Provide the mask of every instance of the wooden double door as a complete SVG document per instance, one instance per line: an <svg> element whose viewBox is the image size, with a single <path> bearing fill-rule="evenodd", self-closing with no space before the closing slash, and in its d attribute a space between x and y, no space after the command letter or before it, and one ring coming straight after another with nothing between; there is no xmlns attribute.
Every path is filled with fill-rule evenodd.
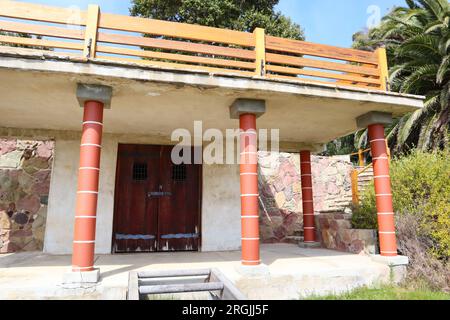
<svg viewBox="0 0 450 320"><path fill-rule="evenodd" d="M134 252L173 251L198 251L200 240L201 177L201 165L189 164L174 164L171 160L172 146L138 145L120 144L118 150L118 160L117 164L115 198L113 237L113 252L117 253ZM191 155L195 154L192 149Z"/></svg>

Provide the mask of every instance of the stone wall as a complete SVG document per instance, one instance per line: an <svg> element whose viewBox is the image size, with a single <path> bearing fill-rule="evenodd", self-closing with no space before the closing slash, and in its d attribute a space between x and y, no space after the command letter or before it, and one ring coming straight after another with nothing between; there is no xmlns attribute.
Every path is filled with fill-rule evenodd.
<svg viewBox="0 0 450 320"><path fill-rule="evenodd" d="M376 230L364 229L352 229L351 224L351 214L347 214L339 212L331 213L322 213L316 216L316 224L319 230L318 235L318 239L321 243L323 247L330 249L358 254L362 253L367 254L374 254L378 253L378 247L377 234Z"/></svg>
<svg viewBox="0 0 450 320"><path fill-rule="evenodd" d="M9 138L0 138L0 253L7 253L12 252L42 250L43 246L51 172L54 149L54 141L39 141Z"/></svg>
<svg viewBox="0 0 450 320"><path fill-rule="evenodd" d="M302 235L303 222L302 215L300 167L299 154L259 152L259 169L260 207L260 231L262 241L267 243L280 242L298 242L298 237ZM314 201L316 214L323 212L330 212L343 211L351 205L351 180L350 173L353 167L348 156L327 157L312 156L312 165Z"/></svg>
<svg viewBox="0 0 450 320"><path fill-rule="evenodd" d="M20 251L42 250L47 214L47 209L51 172L54 153L54 141L47 140L37 141L10 138L4 139L0 138L0 253ZM261 219L260 223L262 242L291 242L297 237L302 235L302 214L299 154L259 152L259 179L261 199ZM312 156L312 164L315 208L316 213L342 211L351 204L351 190L350 171L352 167L348 157L328 157Z"/></svg>

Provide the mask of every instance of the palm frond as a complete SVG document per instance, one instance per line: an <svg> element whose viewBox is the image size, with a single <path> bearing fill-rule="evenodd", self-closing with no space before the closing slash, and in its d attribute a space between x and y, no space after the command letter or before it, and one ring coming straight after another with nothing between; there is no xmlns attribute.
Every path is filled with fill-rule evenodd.
<svg viewBox="0 0 450 320"><path fill-rule="evenodd" d="M440 97L441 91L433 91L429 93L424 102L424 106L423 109L425 109L425 112L429 112L429 110L433 110L434 109L438 106L440 105Z"/></svg>
<svg viewBox="0 0 450 320"><path fill-rule="evenodd" d="M363 149L367 144L367 133L368 135L367 129L366 129L358 131L355 135L355 148L358 149Z"/></svg>
<svg viewBox="0 0 450 320"><path fill-rule="evenodd" d="M394 150L402 152L418 144L421 148L431 148L442 147L442 122L439 129L434 128L440 120L436 115L448 110L450 106L450 5L448 0L405 0L405 6L393 8L383 19L381 25L368 31L364 44L370 43L377 46L381 43L385 45L390 66L390 74L389 79L392 90L407 93L425 95L424 107L399 119L391 127L387 137ZM354 136L356 145L362 146L366 140L362 132Z"/></svg>
<svg viewBox="0 0 450 320"><path fill-rule="evenodd" d="M400 144L404 144L412 132L412 130L421 118L423 113L424 109L420 109L410 114L405 116L406 121L402 122L399 128L398 137L398 143Z"/></svg>
<svg viewBox="0 0 450 320"><path fill-rule="evenodd" d="M446 11L448 10L449 5L447 1L445 0L417 0L425 9L431 13L438 19L442 20Z"/></svg>
<svg viewBox="0 0 450 320"><path fill-rule="evenodd" d="M420 90L424 88L424 84L427 80L431 86L433 84L433 80L438 70L438 66L433 64L428 65L424 65L414 70L410 76L406 77L401 87L401 91L407 93L412 93L421 94Z"/></svg>
<svg viewBox="0 0 450 320"><path fill-rule="evenodd" d="M387 135L386 134L386 139L389 145L390 145L394 144L394 140L396 137L398 133L399 125L399 119L397 119L394 123L394 125Z"/></svg>
<svg viewBox="0 0 450 320"><path fill-rule="evenodd" d="M447 82L442 89L439 96L440 105L442 109L448 108L450 99L450 82Z"/></svg>
<svg viewBox="0 0 450 320"><path fill-rule="evenodd" d="M406 2L407 4L410 9L415 9L420 7L416 4L414 0L406 0Z"/></svg>
<svg viewBox="0 0 450 320"><path fill-rule="evenodd" d="M449 65L450 67L450 55L448 55L444 57L437 71L436 78L436 80L438 84L442 84L444 80L445 77L450 70Z"/></svg>
<svg viewBox="0 0 450 320"><path fill-rule="evenodd" d="M439 45L439 39L432 35L428 34L419 34L410 38L400 45L397 51L397 55L403 56L407 55L412 51L418 51L430 54L431 55L439 55L440 53L438 49Z"/></svg>
<svg viewBox="0 0 450 320"><path fill-rule="evenodd" d="M441 31L446 28L448 28L448 25L440 21L433 21L433 22L429 24L425 27L425 31L423 31L427 34L437 31Z"/></svg>
<svg viewBox="0 0 450 320"><path fill-rule="evenodd" d="M436 119L435 115L434 117L430 117L424 121L421 127L421 128L418 141L417 148L423 150L428 150L430 145L431 140L433 131L433 125L436 120Z"/></svg>

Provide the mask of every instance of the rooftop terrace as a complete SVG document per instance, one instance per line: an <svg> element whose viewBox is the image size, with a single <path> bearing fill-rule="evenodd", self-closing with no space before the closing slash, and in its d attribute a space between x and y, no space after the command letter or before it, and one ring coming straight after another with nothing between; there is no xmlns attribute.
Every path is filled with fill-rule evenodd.
<svg viewBox="0 0 450 320"><path fill-rule="evenodd" d="M105 13L96 5L90 5L86 11L5 0L0 0L0 45L18 47L36 51L59 53L71 57L84 59L88 61L103 60L134 63L165 68L208 72L216 74L235 75L245 77L291 80L305 83L326 84L344 87L354 87L382 91L388 91L386 53L384 48L371 52L281 38L267 35L264 29L256 28L253 33L237 31Z"/></svg>

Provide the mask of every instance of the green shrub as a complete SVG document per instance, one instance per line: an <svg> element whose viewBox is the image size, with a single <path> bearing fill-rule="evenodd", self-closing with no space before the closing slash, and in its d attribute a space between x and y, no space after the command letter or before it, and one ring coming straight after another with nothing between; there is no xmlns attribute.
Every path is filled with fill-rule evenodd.
<svg viewBox="0 0 450 320"><path fill-rule="evenodd" d="M415 151L407 156L395 159L391 163L391 178L394 208L396 215L411 213L420 215L420 233L433 240L432 252L435 256L448 259L450 255L450 150L430 153ZM352 221L354 228L377 228L377 223L374 188L372 182L361 196L362 200L360 206L354 208Z"/></svg>

